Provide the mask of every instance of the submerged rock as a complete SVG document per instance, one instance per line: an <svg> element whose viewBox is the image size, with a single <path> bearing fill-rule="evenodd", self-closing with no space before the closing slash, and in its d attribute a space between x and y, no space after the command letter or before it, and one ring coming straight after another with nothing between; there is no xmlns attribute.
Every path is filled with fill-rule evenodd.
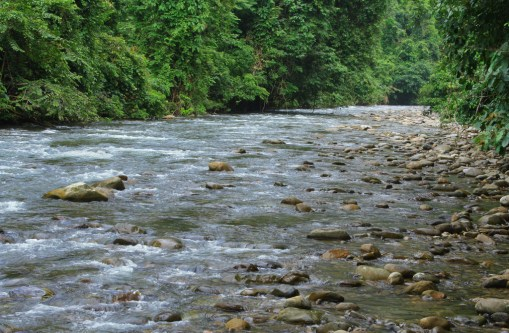
<svg viewBox="0 0 509 333"><path fill-rule="evenodd" d="M420 319L419 324L422 328L427 329L432 329L436 327L439 327L446 330L450 330L451 327L451 323L446 319L442 317L434 316L429 316L431 317L427 317Z"/></svg>
<svg viewBox="0 0 509 333"><path fill-rule="evenodd" d="M227 172L231 172L234 171L233 167L229 164L226 162L216 161L215 161L208 163L209 171L223 172L223 171Z"/></svg>
<svg viewBox="0 0 509 333"><path fill-rule="evenodd" d="M335 229L331 228L329 229L323 228L319 228L321 229L315 229L310 232L307 236L307 238L315 239L320 240L350 240L351 238L349 234L345 231L340 229Z"/></svg>
<svg viewBox="0 0 509 333"><path fill-rule="evenodd" d="M313 310L307 310L295 308L285 308L279 312L275 319L286 323L300 325L305 325L320 324L323 313L319 311Z"/></svg>
<svg viewBox="0 0 509 333"><path fill-rule="evenodd" d="M491 298L481 298L476 300L475 308L477 312L482 314L486 313L491 314L499 312L509 313L509 300L505 299Z"/></svg>
<svg viewBox="0 0 509 333"><path fill-rule="evenodd" d="M172 238L156 239L150 242L150 246L173 250L176 249L182 249L184 246L181 240L171 237Z"/></svg>
<svg viewBox="0 0 509 333"><path fill-rule="evenodd" d="M94 187L86 184L82 182L78 182L64 187L55 189L48 192L43 195L43 198L58 199L75 202L83 202L104 201L108 201L112 194L111 190L104 188L98 187Z"/></svg>
<svg viewBox="0 0 509 333"><path fill-rule="evenodd" d="M246 330L250 329L250 324L244 320L239 318L233 318L226 323L225 326L227 330L232 331Z"/></svg>
<svg viewBox="0 0 509 333"><path fill-rule="evenodd" d="M365 265L361 266L356 267L356 274L358 274L362 276L365 280L377 281L378 280L385 280L389 277L390 273L390 272L382 268L378 268L369 266L363 266Z"/></svg>

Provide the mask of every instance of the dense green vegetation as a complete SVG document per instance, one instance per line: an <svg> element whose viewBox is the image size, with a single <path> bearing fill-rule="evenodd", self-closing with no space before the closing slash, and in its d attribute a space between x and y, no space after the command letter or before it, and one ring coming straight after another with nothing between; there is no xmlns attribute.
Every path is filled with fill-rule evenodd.
<svg viewBox="0 0 509 333"><path fill-rule="evenodd" d="M501 153L509 143L509 8L505 0L479 2L463 0L364 0L360 1L336 0L42 0L5 0L0 3L0 122L85 122L101 118L120 119L145 119L170 114L196 114L211 111L259 111L267 108L320 107L355 104L414 104L418 101L431 105L444 116L475 125L484 132L479 139L485 148L495 147Z"/></svg>
<svg viewBox="0 0 509 333"><path fill-rule="evenodd" d="M437 0L437 21L443 36L443 57L429 84L423 88L423 102L431 104L444 115L466 124L473 125L482 130L482 134L477 138L484 148L494 148L502 154L509 143L509 7L506 0L471 1L457 0Z"/></svg>

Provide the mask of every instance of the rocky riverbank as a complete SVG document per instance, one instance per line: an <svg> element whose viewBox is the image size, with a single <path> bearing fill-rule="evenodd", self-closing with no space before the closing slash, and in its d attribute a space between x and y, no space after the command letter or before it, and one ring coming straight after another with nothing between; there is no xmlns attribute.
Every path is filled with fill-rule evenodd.
<svg viewBox="0 0 509 333"><path fill-rule="evenodd" d="M166 170L186 160L164 161L164 175L158 174L157 167L149 163L143 172L92 182L87 181L48 192L42 202L52 208L53 215L44 217L48 230L41 232L17 230L12 223L0 230L1 249L9 254L15 246L22 248L49 240L84 245L67 265L48 275L65 282L51 284L44 273L40 284L28 283L36 268L20 269L12 266L3 269L5 292L0 292L4 311L35 303L38 310L65 308L65 320L79 314L92 323L98 314L122 325L97 329L114 332L220 332L249 330L253 332L399 332L505 332L509 324L509 158L481 151L471 143L476 131L455 125L442 125L435 116L424 116L415 109L355 114L349 123L328 123L304 137L278 136L276 132L264 136L250 146L237 146L208 160L201 154L182 174L198 169L191 182L177 185L178 177L157 187L171 171ZM287 152L295 152L299 163L261 163L258 156L286 157ZM159 203L164 222L142 221L138 210L149 211ZM11 317L0 328L0 332L30 331ZM178 202L187 200L193 205L185 207L185 218L173 218ZM177 191L174 201L161 201L160 195ZM247 182L248 176L258 173L271 176ZM200 226L189 227L189 220L200 221ZM264 193L270 193L270 200L264 201ZM49 266L54 266L57 260L50 260ZM77 189L83 194L78 201Z"/></svg>

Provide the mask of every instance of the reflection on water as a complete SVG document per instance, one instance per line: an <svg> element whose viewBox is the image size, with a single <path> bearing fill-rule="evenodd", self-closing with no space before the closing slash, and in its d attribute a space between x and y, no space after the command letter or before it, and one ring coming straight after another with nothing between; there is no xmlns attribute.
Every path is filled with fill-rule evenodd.
<svg viewBox="0 0 509 333"><path fill-rule="evenodd" d="M221 323L233 316L214 309L213 304L226 300L242 304L248 310L244 317L266 317L254 324L253 332L303 332L301 327L271 321L270 309L280 308L281 300L274 297L249 298L238 296L246 286L234 277L247 272L234 268L240 264L257 264L260 274L283 275L293 270L307 271L311 277L310 282L297 286L302 294L317 288L337 289L348 301L360 304L362 313L383 319L414 322L421 317L434 314L450 317L475 315L469 297L479 294L480 267L452 267L440 261L426 263L391 259L427 249L430 240L408 233L405 240L362 239L367 232L366 224L385 230L403 231L446 217L468 203L467 199L441 198L434 201L434 211L427 213L416 212L414 197L426 194L426 190L409 182L388 189L360 181L367 174L387 181L403 171L396 167L382 167L390 156L404 160L403 151L393 151L389 138L379 141L389 133L435 133L438 129L378 121L375 117L394 112L420 112L419 108L411 109L388 107L352 108L286 111L262 114L209 116L197 119L180 119L169 122L116 122L76 128L63 127L40 131L20 129L0 129L0 227L13 242L0 245L0 324L41 332L183 332L223 328ZM342 247L354 252L367 241L382 249L386 256L375 264L400 263L421 271L447 271L452 278L440 286L448 295L448 299L432 303L397 293L390 286L374 283L358 288L340 287L339 281L354 278L355 264L351 261L327 262L319 259L320 254L333 247ZM42 194L51 189L80 181L89 182L120 174L129 176L126 190L117 194L114 201L82 204L41 199ZM341 227L358 236L348 243L322 242L305 238L309 231L321 227ZM108 230L117 223L131 223L146 229L148 234L135 236L141 243L135 246L118 246L111 244L119 235ZM185 242L184 250L172 251L148 246L150 239L176 237ZM280 205L281 198L296 196L315 208L312 214L297 213L293 206ZM164 324L151 321L156 314L169 311L183 313L184 321ZM206 165L213 160L229 161L236 170L232 173L210 173ZM368 144L379 145L378 154L347 154L344 149ZM354 198L362 208L358 213L340 210L341 202ZM128 302L115 302L117 295L139 291L142 297ZM205 189L206 182L232 185L218 191ZM374 207L377 202L390 202L391 209L382 211ZM262 144L263 139L281 139L286 145ZM296 171L306 161L314 163L310 171ZM476 260L488 259L490 254L476 253ZM506 267L496 262L492 270ZM23 297L9 297L14 291ZM236 153L241 147L247 154ZM331 319L339 315L332 310ZM273 186L277 182L287 186Z"/></svg>

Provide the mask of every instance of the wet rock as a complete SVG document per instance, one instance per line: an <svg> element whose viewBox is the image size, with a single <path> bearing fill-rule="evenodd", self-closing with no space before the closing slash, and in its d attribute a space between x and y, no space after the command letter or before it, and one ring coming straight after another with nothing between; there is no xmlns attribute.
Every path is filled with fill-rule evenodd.
<svg viewBox="0 0 509 333"><path fill-rule="evenodd" d="M429 281L420 281L409 285L404 289L404 293L408 294L412 294L421 295L424 291L431 290L437 290L436 286L433 282Z"/></svg>
<svg viewBox="0 0 509 333"><path fill-rule="evenodd" d="M423 298L428 299L437 300L441 300L446 298L446 295L442 292L434 290L427 290L422 293Z"/></svg>
<svg viewBox="0 0 509 333"><path fill-rule="evenodd" d="M250 324L244 320L239 318L234 318L230 320L225 324L226 329L230 331L236 331L249 330L250 328Z"/></svg>
<svg viewBox="0 0 509 333"><path fill-rule="evenodd" d="M324 290L316 290L318 291L311 292L308 296L308 300L315 303L328 302L339 303L344 301L344 297L343 296L336 292Z"/></svg>
<svg viewBox="0 0 509 333"><path fill-rule="evenodd" d="M282 287L274 288L270 293L270 294L277 297L288 298L294 297L299 295L300 293L298 290L292 287L284 286L280 286Z"/></svg>
<svg viewBox="0 0 509 333"><path fill-rule="evenodd" d="M406 164L406 168L408 169L415 170L419 170L423 168L433 166L434 164L434 162L427 160L422 160L418 161L412 161Z"/></svg>
<svg viewBox="0 0 509 333"><path fill-rule="evenodd" d="M114 240L113 243L115 245L130 246L134 246L138 244L138 241L135 239L123 237L122 237Z"/></svg>
<svg viewBox="0 0 509 333"><path fill-rule="evenodd" d="M386 203L379 203L374 206L377 208L388 209L389 207L390 206Z"/></svg>
<svg viewBox="0 0 509 333"><path fill-rule="evenodd" d="M425 204L424 204L423 204L419 206L419 209L423 211L430 211L434 209L429 205Z"/></svg>
<svg viewBox="0 0 509 333"><path fill-rule="evenodd" d="M419 235L432 236L440 236L441 234L442 233L438 230L433 228L418 228L413 230L414 233Z"/></svg>
<svg viewBox="0 0 509 333"><path fill-rule="evenodd" d="M91 186L94 187L106 188L111 189L118 190L120 191L125 190L124 180L127 180L127 176L115 176L92 184Z"/></svg>
<svg viewBox="0 0 509 333"><path fill-rule="evenodd" d="M369 266L363 266L358 266L356 269L356 274L360 275L366 280L374 281L381 280L385 280L389 277L390 273L390 272L382 268L378 268Z"/></svg>
<svg viewBox="0 0 509 333"><path fill-rule="evenodd" d="M508 195L501 197L499 201L501 205L505 207L509 207L509 195Z"/></svg>
<svg viewBox="0 0 509 333"><path fill-rule="evenodd" d="M281 202L283 204L292 205L296 205L302 203L303 203L303 201L297 198L292 196L293 197L288 197L283 199Z"/></svg>
<svg viewBox="0 0 509 333"><path fill-rule="evenodd" d="M320 240L342 240L346 241L351 239L350 235L345 231L344 230L331 228L330 229L326 228L322 228L318 229L315 229L310 232L307 236L307 238L315 239Z"/></svg>
<svg viewBox="0 0 509 333"><path fill-rule="evenodd" d="M268 144L279 145L283 145L287 143L282 140L278 139L266 139L261 142L264 144Z"/></svg>
<svg viewBox="0 0 509 333"><path fill-rule="evenodd" d="M414 259L419 260L433 261L434 260L434 256L431 252L427 251L422 251L415 254L413 255Z"/></svg>
<svg viewBox="0 0 509 333"><path fill-rule="evenodd" d="M484 174L483 170L479 169L481 168L470 167L469 168L465 168L461 171L466 175L464 176L471 177L476 177L481 175Z"/></svg>
<svg viewBox="0 0 509 333"><path fill-rule="evenodd" d="M240 304L219 303L218 303L217 303L213 306L216 308L222 311L227 312L233 312L233 313L237 312L241 312L245 311L245 308Z"/></svg>
<svg viewBox="0 0 509 333"><path fill-rule="evenodd" d="M342 280L338 282L338 285L341 287L347 287L352 288L361 287L363 284L363 282L359 280Z"/></svg>
<svg viewBox="0 0 509 333"><path fill-rule="evenodd" d="M304 203L300 203L296 204L296 209L298 212L309 213L307 212L312 212L313 210L310 206Z"/></svg>
<svg viewBox="0 0 509 333"><path fill-rule="evenodd" d="M360 308L357 304L349 302L344 302L339 304L338 304L335 306L336 310L341 311L358 311Z"/></svg>
<svg viewBox="0 0 509 333"><path fill-rule="evenodd" d="M509 313L509 300L504 299L490 298L481 298L476 300L475 308L477 312L482 314L485 313L491 314L499 312Z"/></svg>
<svg viewBox="0 0 509 333"><path fill-rule="evenodd" d="M205 187L208 189L215 190L219 190L224 189L224 185L213 183L207 182L209 183L206 183Z"/></svg>
<svg viewBox="0 0 509 333"><path fill-rule="evenodd" d="M381 184L382 182L381 180L375 177L369 176L367 176L360 179L364 182L365 182L373 184Z"/></svg>
<svg viewBox="0 0 509 333"><path fill-rule="evenodd" d="M214 162L209 162L208 167L209 167L209 171L222 172L230 172L234 171L233 167L229 164L226 162L216 161L212 161Z"/></svg>
<svg viewBox="0 0 509 333"><path fill-rule="evenodd" d="M500 326L505 326L504 324L508 323L509 321L509 314L507 313L501 312L497 312L490 315L490 321L495 322L493 323L498 323L503 324Z"/></svg>
<svg viewBox="0 0 509 333"><path fill-rule="evenodd" d="M420 272L413 275L412 280L416 282L423 281L430 281L435 283L439 283L440 281L440 279L434 275L429 273Z"/></svg>
<svg viewBox="0 0 509 333"><path fill-rule="evenodd" d="M310 279L308 274L303 272L291 272L286 274L280 279L280 283L293 285L305 282L309 282L309 278Z"/></svg>
<svg viewBox="0 0 509 333"><path fill-rule="evenodd" d="M341 209L347 211L356 211L361 209L359 205L355 204L351 203L353 204L346 204L341 206Z"/></svg>
<svg viewBox="0 0 509 333"><path fill-rule="evenodd" d="M140 301L142 297L141 293L137 290L135 291L130 291L125 293L121 293L117 295L114 295L112 301L114 303L120 302Z"/></svg>
<svg viewBox="0 0 509 333"><path fill-rule="evenodd" d="M406 267L394 264L386 264L383 268L392 273L393 272L397 272L401 274L405 278L412 278L415 273L414 271Z"/></svg>
<svg viewBox="0 0 509 333"><path fill-rule="evenodd" d="M506 224L509 220L509 213L497 213L490 215L486 215L480 218L478 222L482 225L501 225Z"/></svg>
<svg viewBox="0 0 509 333"><path fill-rule="evenodd" d="M495 241L490 237L484 234L478 234L475 238L475 240L484 244L485 245L489 246L493 246L495 245Z"/></svg>
<svg viewBox="0 0 509 333"><path fill-rule="evenodd" d="M65 187L55 189L50 191L43 195L43 198L58 199L75 202L83 202L104 201L108 201L111 196L113 195L111 190L109 189L98 187L94 187L81 182L69 185Z"/></svg>
<svg viewBox="0 0 509 333"><path fill-rule="evenodd" d="M404 237L405 236L399 233L386 231L374 231L369 234L372 236L372 237L384 239L403 239Z"/></svg>
<svg viewBox="0 0 509 333"><path fill-rule="evenodd" d="M179 313L167 312L163 312L156 315L153 320L155 322L171 322L182 321L182 315Z"/></svg>
<svg viewBox="0 0 509 333"><path fill-rule="evenodd" d="M172 250L178 249L182 249L183 248L183 244L181 240L171 237L173 238L157 239L151 241L149 245L155 247Z"/></svg>
<svg viewBox="0 0 509 333"><path fill-rule="evenodd" d="M505 275L497 275L488 277L483 279L482 282L482 286L485 288L508 288L509 286L508 281L509 283L509 274Z"/></svg>
<svg viewBox="0 0 509 333"><path fill-rule="evenodd" d="M444 192L453 192L458 190L458 187L455 186L450 184L440 184L436 185L431 188L433 191Z"/></svg>
<svg viewBox="0 0 509 333"><path fill-rule="evenodd" d="M240 293L241 296L245 296L254 297L268 294L269 293L268 290L264 289L253 289L249 288L242 291Z"/></svg>
<svg viewBox="0 0 509 333"><path fill-rule="evenodd" d="M330 332L339 333L347 332L350 327L350 325L344 322L329 322L316 328L316 333L332 333Z"/></svg>
<svg viewBox="0 0 509 333"><path fill-rule="evenodd" d="M236 153L241 154L245 154L247 153L246 149L240 148L236 150Z"/></svg>
<svg viewBox="0 0 509 333"><path fill-rule="evenodd" d="M308 310L293 308L285 308L279 312L275 319L290 324L302 325L306 325L319 324L323 315L323 313L319 311L312 310Z"/></svg>
<svg viewBox="0 0 509 333"><path fill-rule="evenodd" d="M372 244L362 244L360 248L360 249L362 253L361 257L365 260L373 260L381 257L382 256L379 249Z"/></svg>
<svg viewBox="0 0 509 333"><path fill-rule="evenodd" d="M112 231L121 234L146 234L146 231L142 228L138 226L132 224L126 223L118 223L110 230Z"/></svg>
<svg viewBox="0 0 509 333"><path fill-rule="evenodd" d="M331 249L322 254L321 258L324 259L328 260L335 259L343 259L347 258L351 255L349 251L345 249Z"/></svg>
<svg viewBox="0 0 509 333"><path fill-rule="evenodd" d="M393 272L388 276L387 280L390 285L400 285L404 284L404 278L402 274L398 272Z"/></svg>
<svg viewBox="0 0 509 333"><path fill-rule="evenodd" d="M451 326L450 322L446 319L442 317L434 316L429 316L431 317L427 317L420 319L419 324L422 328L427 329L432 329L436 327L439 327L446 330L450 330Z"/></svg>
<svg viewBox="0 0 509 333"><path fill-rule="evenodd" d="M3 244L14 244L15 242L14 238L10 236L3 233L0 233L0 243Z"/></svg>
<svg viewBox="0 0 509 333"><path fill-rule="evenodd" d="M311 302L307 299L303 297L300 295L286 299L284 303L284 307L287 308L292 308L307 309L311 309Z"/></svg>

